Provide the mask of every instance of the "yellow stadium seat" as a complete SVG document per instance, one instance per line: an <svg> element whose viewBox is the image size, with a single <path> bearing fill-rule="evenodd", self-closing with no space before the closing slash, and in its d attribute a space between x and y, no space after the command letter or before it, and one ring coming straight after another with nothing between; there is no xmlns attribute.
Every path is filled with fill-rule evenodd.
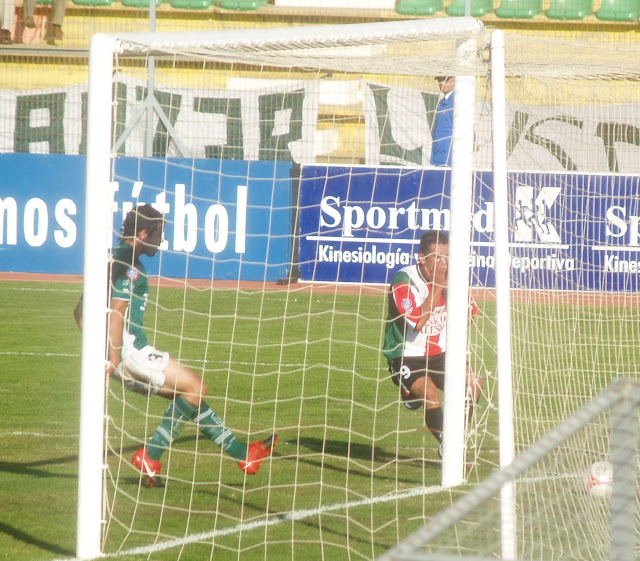
<svg viewBox="0 0 640 561"><path fill-rule="evenodd" d="M443 10L443 0L399 0L396 5L396 12L405 15L414 15L419 16L432 15L442 10Z"/></svg>
<svg viewBox="0 0 640 561"><path fill-rule="evenodd" d="M471 16L476 17L481 17L493 11L493 0L471 0ZM465 0L452 0L451 4L446 9L446 13L451 16L465 16Z"/></svg>
<svg viewBox="0 0 640 561"><path fill-rule="evenodd" d="M603 0L600 9L595 14L597 19L611 21L636 21L640 16L640 0Z"/></svg>
<svg viewBox="0 0 640 561"><path fill-rule="evenodd" d="M593 13L593 0L552 0L551 6L545 13L546 16L551 19L568 20L579 20Z"/></svg>
<svg viewBox="0 0 640 561"><path fill-rule="evenodd" d="M542 0L502 0L502 1L499 7L495 12L496 16L501 18L524 19L529 19L542 12L543 10Z"/></svg>

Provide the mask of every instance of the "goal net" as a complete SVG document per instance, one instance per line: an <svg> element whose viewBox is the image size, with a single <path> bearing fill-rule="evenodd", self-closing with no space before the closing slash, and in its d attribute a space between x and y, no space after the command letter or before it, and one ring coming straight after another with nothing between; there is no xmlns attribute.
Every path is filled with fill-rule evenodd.
<svg viewBox="0 0 640 561"><path fill-rule="evenodd" d="M449 336L449 355L469 364L485 382L459 451L445 445L445 456L461 451L467 482L478 482L501 463L497 372L500 302L496 295L494 239L494 108L489 56L490 34L471 18L443 20L255 31L95 36L92 46L88 128L82 407L78 556L117 555L174 559L231 558L376 558L450 504L459 491L443 489L438 443L424 426L424 408L409 411L390 378L382 351L388 311L387 287L395 270L415 263L420 236L428 229L451 233L452 280L448 299L465 303ZM513 449L521 451L618 376L633 376L637 315L632 252L637 240L637 129L638 88L632 71L633 45L616 66L593 43L543 42L515 36L506 40L506 146L512 327ZM113 379L102 385L105 360L108 253L130 208L150 203L165 215L164 241L154 258L142 257L151 281L144 326L150 343L194 370L208 386L206 401L241 442L253 442L277 433L281 440L255 476L247 475L191 422L162 454L162 487L149 489L131 457L154 436L169 402L127 391ZM436 77L456 76L454 121L451 167L431 164L435 125L442 98ZM479 308L472 324L467 325L467 289ZM590 454L607 458L606 441L595 438ZM625 268L605 270L607 258ZM444 412L465 404L457 399Z"/></svg>
<svg viewBox="0 0 640 561"><path fill-rule="evenodd" d="M423 528L417 531L380 557L380 561L396 559L423 559L435 561L454 559L637 559L640 548L638 542L638 408L640 404L640 384L636 381L620 380L592 399L525 451L509 466L492 474L477 487L434 518ZM501 489L514 484L519 509L513 539L505 539L505 523ZM603 460L600 449L594 453L592 442L597 439L606 445L608 459Z"/></svg>

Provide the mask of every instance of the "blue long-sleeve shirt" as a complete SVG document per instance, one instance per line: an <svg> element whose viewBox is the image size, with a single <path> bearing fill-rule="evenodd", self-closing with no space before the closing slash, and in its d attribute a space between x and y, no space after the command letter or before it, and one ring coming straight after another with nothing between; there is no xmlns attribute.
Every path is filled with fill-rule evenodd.
<svg viewBox="0 0 640 561"><path fill-rule="evenodd" d="M430 163L436 166L451 166L451 157L452 153L451 148L452 144L454 95L452 91L449 96L442 99L438 105L432 131L432 147Z"/></svg>

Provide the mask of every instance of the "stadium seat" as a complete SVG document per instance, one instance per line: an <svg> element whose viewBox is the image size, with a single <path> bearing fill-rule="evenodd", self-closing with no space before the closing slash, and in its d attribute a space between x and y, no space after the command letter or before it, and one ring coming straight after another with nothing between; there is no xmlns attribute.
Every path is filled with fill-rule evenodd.
<svg viewBox="0 0 640 561"><path fill-rule="evenodd" d="M200 10L207 9L213 5L213 0L171 0L170 5L174 8L179 9L196 10Z"/></svg>
<svg viewBox="0 0 640 561"><path fill-rule="evenodd" d="M476 17L481 17L493 11L493 0L471 0L471 16ZM465 6L466 0L452 0L451 4L446 9L446 13L451 16L465 16Z"/></svg>
<svg viewBox="0 0 640 561"><path fill-rule="evenodd" d="M545 13L546 16L551 19L568 20L579 20L593 13L593 0L552 0L551 6Z"/></svg>
<svg viewBox="0 0 640 561"><path fill-rule="evenodd" d="M150 0L121 0L122 5L127 7L144 8L148 8L150 5ZM160 5L162 2L162 0L156 0L156 5Z"/></svg>
<svg viewBox="0 0 640 561"><path fill-rule="evenodd" d="M37 0L37 5L44 6L49 6L53 4L53 0Z"/></svg>
<svg viewBox="0 0 640 561"><path fill-rule="evenodd" d="M432 15L439 11L443 10L443 0L399 0L396 5L395 9L397 13L405 15L412 15L419 16Z"/></svg>
<svg viewBox="0 0 640 561"><path fill-rule="evenodd" d="M239 10L254 10L267 4L267 0L220 0L219 6L224 9Z"/></svg>
<svg viewBox="0 0 640 561"><path fill-rule="evenodd" d="M72 0L74 5L83 6L95 7L96 6L107 6L111 4L112 0Z"/></svg>
<svg viewBox="0 0 640 561"><path fill-rule="evenodd" d="M595 14L597 19L611 21L634 21L640 17L640 0L603 0L600 9Z"/></svg>
<svg viewBox="0 0 640 561"><path fill-rule="evenodd" d="M542 0L502 0L502 1L499 7L495 12L496 16L501 18L522 19L527 19L532 18L543 11Z"/></svg>

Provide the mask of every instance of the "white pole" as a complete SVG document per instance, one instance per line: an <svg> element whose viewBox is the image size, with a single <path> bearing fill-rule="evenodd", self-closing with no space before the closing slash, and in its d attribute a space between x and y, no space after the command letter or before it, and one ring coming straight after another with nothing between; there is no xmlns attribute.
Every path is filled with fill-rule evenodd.
<svg viewBox="0 0 640 561"><path fill-rule="evenodd" d="M148 63L147 98L145 99L146 109L146 126L145 131L144 154L147 157L153 157L153 139L154 135L153 124L154 121L153 116L154 109L150 99L155 99L155 56L149 56ZM156 0L150 0L149 9L149 32L156 32L156 9L157 7Z"/></svg>
<svg viewBox="0 0 640 561"><path fill-rule="evenodd" d="M104 432L106 341L108 250L112 227L109 220L111 214L110 177L112 86L114 39L100 33L91 38L89 60L88 125L86 170L83 316L79 461L77 532L76 556L82 560L101 556Z"/></svg>
<svg viewBox="0 0 640 561"><path fill-rule="evenodd" d="M456 76L455 87L452 150L451 194L451 228L449 242L449 259L447 301L447 347L445 369L444 416L444 442L442 474L442 487L450 487L461 484L464 480L465 445L464 441L465 423L465 389L467 349L469 287L469 266L473 169L475 102L475 80L473 76ZM458 48L458 58L463 65L476 56L475 37L460 44Z"/></svg>
<svg viewBox="0 0 640 561"><path fill-rule="evenodd" d="M495 232L497 357L499 432L499 448L500 464L503 468L512 463L514 456L513 399L511 352L509 223L506 141L506 108L504 35L502 31L493 31L491 38L491 80L492 102L493 158L494 217ZM515 487L512 481L501 487L501 525L502 559L508 561L516 558L516 545Z"/></svg>

